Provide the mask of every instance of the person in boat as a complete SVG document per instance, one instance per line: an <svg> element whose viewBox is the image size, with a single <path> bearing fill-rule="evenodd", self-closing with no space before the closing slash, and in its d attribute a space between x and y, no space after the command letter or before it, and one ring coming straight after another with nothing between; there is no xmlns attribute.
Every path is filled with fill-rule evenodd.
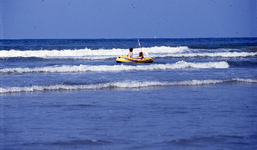
<svg viewBox="0 0 257 150"><path fill-rule="evenodd" d="M133 57L133 48L129 48L129 52L127 56L128 57L134 58Z"/></svg>
<svg viewBox="0 0 257 150"><path fill-rule="evenodd" d="M143 53L144 52L139 52L139 56L142 60L144 58Z"/></svg>

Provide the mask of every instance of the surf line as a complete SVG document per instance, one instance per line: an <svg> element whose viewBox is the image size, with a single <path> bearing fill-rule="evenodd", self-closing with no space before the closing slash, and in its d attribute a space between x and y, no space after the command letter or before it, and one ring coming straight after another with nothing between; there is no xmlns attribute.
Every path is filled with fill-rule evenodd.
<svg viewBox="0 0 257 150"><path fill-rule="evenodd" d="M181 69L189 69L193 68L197 69L216 68L216 69L223 68L229 68L229 64L225 61L217 62L210 62L204 63L200 62L196 63L192 62L178 61L178 62L171 64L155 64L142 67L141 65L136 66L124 65L116 65L112 66L106 65L100 65L96 66L88 65L68 66L70 65L56 66L41 67L29 68L8 68L0 69L0 74L3 73L10 73L8 74L17 73L64 73L85 72L118 72L123 71L144 70L150 70L148 71L155 70L160 70Z"/></svg>
<svg viewBox="0 0 257 150"><path fill-rule="evenodd" d="M111 82L94 84L78 85L67 85L63 84L49 85L39 85L20 87L0 87L0 94L11 93L29 92L56 91L60 91L67 90L65 91L82 90L98 90L119 89L136 89L153 87L174 86L192 86L211 85L229 82L242 82L248 84L255 84L257 83L257 79L247 79L233 78L231 79L227 79L215 80L211 79L203 80L193 80L177 81L169 82L151 81L141 82L137 81L121 82Z"/></svg>

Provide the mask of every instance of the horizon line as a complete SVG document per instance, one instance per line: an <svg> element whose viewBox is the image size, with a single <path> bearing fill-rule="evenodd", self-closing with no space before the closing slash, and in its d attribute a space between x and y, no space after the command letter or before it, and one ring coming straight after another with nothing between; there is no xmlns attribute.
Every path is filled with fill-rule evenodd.
<svg viewBox="0 0 257 150"><path fill-rule="evenodd" d="M160 38L156 37L156 38L155 37L151 38L23 38L25 39L20 38L4 39L0 39L1 40L132 40L137 39L135 40L140 39L219 39L229 38L233 39L246 38L257 38L257 36L255 37L193 37L185 38L187 37L183 38Z"/></svg>

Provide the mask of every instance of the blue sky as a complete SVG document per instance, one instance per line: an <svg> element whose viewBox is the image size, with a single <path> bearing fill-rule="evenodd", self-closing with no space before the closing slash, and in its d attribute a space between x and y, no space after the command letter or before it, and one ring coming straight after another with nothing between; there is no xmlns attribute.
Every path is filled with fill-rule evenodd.
<svg viewBox="0 0 257 150"><path fill-rule="evenodd" d="M217 37L257 37L257 0L0 0L0 39L87 39L110 38L194 38Z"/></svg>

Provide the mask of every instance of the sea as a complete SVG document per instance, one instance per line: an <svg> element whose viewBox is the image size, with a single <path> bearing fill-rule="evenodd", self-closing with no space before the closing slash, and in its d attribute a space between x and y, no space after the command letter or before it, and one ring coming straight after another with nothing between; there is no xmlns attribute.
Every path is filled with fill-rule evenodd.
<svg viewBox="0 0 257 150"><path fill-rule="evenodd" d="M180 150L206 149L219 150L257 150L257 38L223 38L149 39L142 38L140 39L41 39L0 40L0 150L71 149L107 149L120 150L126 149L165 150L169 149ZM129 54L128 53L131 46L135 57L142 51L145 57L153 57L153 63L117 63L115 58Z"/></svg>

